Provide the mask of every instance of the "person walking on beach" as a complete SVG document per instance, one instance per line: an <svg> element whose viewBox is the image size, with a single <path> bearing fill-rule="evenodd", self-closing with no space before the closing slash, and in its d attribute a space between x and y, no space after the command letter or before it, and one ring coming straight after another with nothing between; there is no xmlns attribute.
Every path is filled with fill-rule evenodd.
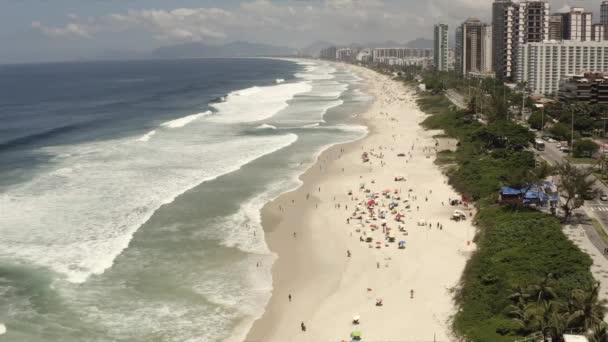
<svg viewBox="0 0 608 342"><path fill-rule="evenodd" d="M288 298L289 302L293 301L292 300L292 295L290 294L289 293Z"/></svg>
<svg viewBox="0 0 608 342"><path fill-rule="evenodd" d="M306 327L304 323L305 322L301 322L301 330L304 332L306 332Z"/></svg>

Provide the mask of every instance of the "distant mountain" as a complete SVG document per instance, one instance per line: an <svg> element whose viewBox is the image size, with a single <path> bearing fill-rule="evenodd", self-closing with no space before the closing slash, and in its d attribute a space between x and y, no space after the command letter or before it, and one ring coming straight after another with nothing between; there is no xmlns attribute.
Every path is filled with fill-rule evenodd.
<svg viewBox="0 0 608 342"><path fill-rule="evenodd" d="M416 38L416 39L406 43L405 46L413 48L424 49L433 49L434 47L434 41L430 39L422 38Z"/></svg>
<svg viewBox="0 0 608 342"><path fill-rule="evenodd" d="M187 43L163 47L157 49L152 52L153 57L160 58L209 58L232 57L250 57L273 56L292 56L297 54L297 50L290 48L263 44L244 42L234 42L222 45L209 45L201 43Z"/></svg>

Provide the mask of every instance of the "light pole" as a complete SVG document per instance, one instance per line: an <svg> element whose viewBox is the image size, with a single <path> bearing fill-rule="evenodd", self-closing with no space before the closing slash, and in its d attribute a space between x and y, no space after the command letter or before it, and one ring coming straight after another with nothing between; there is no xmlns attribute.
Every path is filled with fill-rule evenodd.
<svg viewBox="0 0 608 342"><path fill-rule="evenodd" d="M571 134L570 151L571 157L573 157L573 152L574 146L573 146L574 128L574 110L571 110Z"/></svg>
<svg viewBox="0 0 608 342"><path fill-rule="evenodd" d="M540 105L542 106L541 123L541 132L544 132L544 117L545 107L544 105Z"/></svg>

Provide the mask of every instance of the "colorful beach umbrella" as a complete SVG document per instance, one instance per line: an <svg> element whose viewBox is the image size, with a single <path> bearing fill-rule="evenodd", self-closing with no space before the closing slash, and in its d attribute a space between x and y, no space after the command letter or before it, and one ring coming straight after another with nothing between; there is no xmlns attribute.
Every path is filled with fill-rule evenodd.
<svg viewBox="0 0 608 342"><path fill-rule="evenodd" d="M354 337L361 338L361 332L358 330L356 330L351 333L351 337L356 338Z"/></svg>

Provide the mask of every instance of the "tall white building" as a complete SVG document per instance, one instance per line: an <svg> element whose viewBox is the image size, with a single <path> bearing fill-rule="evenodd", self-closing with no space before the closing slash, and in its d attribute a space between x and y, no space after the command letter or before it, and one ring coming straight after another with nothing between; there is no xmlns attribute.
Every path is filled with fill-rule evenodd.
<svg viewBox="0 0 608 342"><path fill-rule="evenodd" d="M592 41L592 12L586 12L584 8L574 7L569 12L563 14L563 39L579 41Z"/></svg>
<svg viewBox="0 0 608 342"><path fill-rule="evenodd" d="M498 78L505 79L509 79L513 77L516 66L517 50L519 45L531 42L541 42L549 38L549 20L550 16L549 11L550 7L547 0L524 0L520 1L506 0L495 0L493 4L493 10L492 14L493 22L493 68L496 72Z"/></svg>
<svg viewBox="0 0 608 342"><path fill-rule="evenodd" d="M558 91L560 80L568 76L580 74L587 72L608 72L608 45L604 42L595 42L561 41L557 42L528 43L520 46L518 50L518 61L515 76L516 82L526 82L528 87L536 94L554 94Z"/></svg>
<svg viewBox="0 0 608 342"><path fill-rule="evenodd" d="M456 36L458 40L456 43L456 50L458 65L456 65L456 71L462 74L477 73L488 73L492 71L492 27L483 23L478 18L469 18L461 25L457 31Z"/></svg>
<svg viewBox="0 0 608 342"><path fill-rule="evenodd" d="M434 61L435 69L439 71L448 71L449 67L448 48L449 50L448 41L448 24L439 24L435 25L434 30Z"/></svg>
<svg viewBox="0 0 608 342"><path fill-rule="evenodd" d="M591 40L597 42L605 40L606 29L606 25L602 24L593 24L592 27Z"/></svg>

